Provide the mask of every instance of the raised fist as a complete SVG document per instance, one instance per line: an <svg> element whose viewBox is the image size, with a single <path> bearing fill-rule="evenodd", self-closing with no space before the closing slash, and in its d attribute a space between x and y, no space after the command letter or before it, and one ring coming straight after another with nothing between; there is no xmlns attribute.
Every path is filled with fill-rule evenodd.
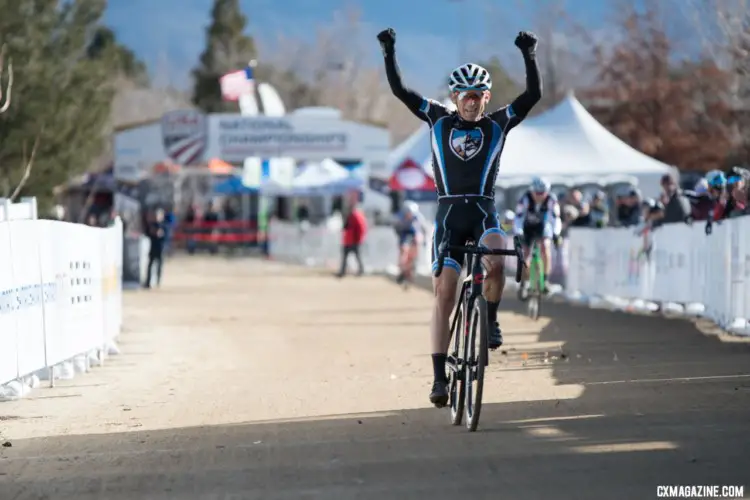
<svg viewBox="0 0 750 500"><path fill-rule="evenodd" d="M515 40L515 45L523 52L528 54L532 54L535 52L538 41L536 35L530 32L519 32Z"/></svg>
<svg viewBox="0 0 750 500"><path fill-rule="evenodd" d="M395 31L391 28L387 28L379 33L377 36L378 41L379 41L384 53L393 51L395 44L396 35Z"/></svg>

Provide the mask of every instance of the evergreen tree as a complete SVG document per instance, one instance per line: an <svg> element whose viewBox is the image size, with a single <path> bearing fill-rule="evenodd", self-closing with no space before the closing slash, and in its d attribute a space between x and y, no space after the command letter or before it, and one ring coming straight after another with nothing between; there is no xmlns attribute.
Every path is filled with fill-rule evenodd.
<svg viewBox="0 0 750 500"><path fill-rule="evenodd" d="M0 196L7 196L13 192L23 175L24 148L28 156L37 136L39 145L31 174L21 194L37 196L43 209L51 200L52 188L67 181L71 176L97 166L92 164L99 156L110 137L105 137L114 91L114 81L122 70L121 62L116 56L116 44L98 52L90 46L101 26L100 22L107 0L71 0L62 4L56 0L0 0L0 42L4 42L13 61L14 79L12 98L8 111L0 116Z"/></svg>
<svg viewBox="0 0 750 500"><path fill-rule="evenodd" d="M236 109L236 104L229 103L222 101L219 79L226 73L244 68L248 62L256 57L256 48L253 38L244 34L247 19L240 9L239 0L215 0L211 14L212 20L207 30L206 48L200 57L200 63L193 71L194 80L193 103L199 108L206 112L215 112L232 111Z"/></svg>
<svg viewBox="0 0 750 500"><path fill-rule="evenodd" d="M87 52L87 56L91 59L109 58L114 59L116 65L123 76L140 86L145 87L149 85L149 80L147 68L143 61L139 60L133 51L123 45L119 44L113 31L109 28L104 26L100 26L96 30L88 47Z"/></svg>

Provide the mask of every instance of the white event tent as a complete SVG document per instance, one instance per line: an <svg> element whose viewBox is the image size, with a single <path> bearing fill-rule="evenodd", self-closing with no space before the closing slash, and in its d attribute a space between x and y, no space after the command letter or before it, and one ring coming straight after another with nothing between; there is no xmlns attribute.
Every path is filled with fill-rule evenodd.
<svg viewBox="0 0 750 500"><path fill-rule="evenodd" d="M340 195L351 189L360 189L364 183L363 179L331 159L326 159L320 162L311 162L302 167L301 171L293 178L289 187L269 182L261 185L261 191L264 195L279 196L304 196L327 195Z"/></svg>
<svg viewBox="0 0 750 500"><path fill-rule="evenodd" d="M625 177L635 179L644 196L657 196L659 192L659 180L662 175L677 170L634 149L615 136L591 116L573 95L569 94L566 98L553 108L542 114L528 119L509 133L501 158L497 184L504 187L526 184L531 176L538 175L556 179L566 179L573 182L593 179L601 181ZM427 172L432 173L429 129L424 125L393 151L389 157L389 167L393 170L408 158L422 162Z"/></svg>

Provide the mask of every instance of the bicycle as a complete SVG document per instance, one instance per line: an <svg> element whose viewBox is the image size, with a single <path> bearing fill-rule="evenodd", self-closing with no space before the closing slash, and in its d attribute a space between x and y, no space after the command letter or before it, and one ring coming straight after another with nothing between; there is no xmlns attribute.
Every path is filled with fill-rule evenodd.
<svg viewBox="0 0 750 500"><path fill-rule="evenodd" d="M529 288L527 296L527 311L530 318L534 320L538 320L541 308L542 299L546 288L546 280L544 264L542 260L538 240L532 241L532 255L529 268Z"/></svg>
<svg viewBox="0 0 750 500"><path fill-rule="evenodd" d="M413 256L408 263L405 270L399 263L399 273L396 280L397 284L401 285L404 290L408 290L410 286L414 284L414 277L416 274L416 270L419 248L417 251L417 255ZM403 252L403 246L420 245L414 235L411 235L406 237L405 241L399 246L399 252ZM399 258L401 259L401 254L399 254Z"/></svg>
<svg viewBox="0 0 750 500"><path fill-rule="evenodd" d="M450 330L453 344L453 351L449 353L446 363L449 373L449 389L452 425L461 425L465 409L466 427L471 433L477 430L481 410L485 368L488 364L488 355L489 325L487 313L487 303L482 293L482 288L485 278L481 257L487 255L515 256L517 260L516 283L520 283L524 264L521 241L518 236L514 236L514 249L488 249L467 241L466 246L458 246L448 245L451 233L447 230L438 248L437 268L433 274L437 278L441 275L447 251L463 252L467 276L463 279ZM480 343L477 349L477 339Z"/></svg>

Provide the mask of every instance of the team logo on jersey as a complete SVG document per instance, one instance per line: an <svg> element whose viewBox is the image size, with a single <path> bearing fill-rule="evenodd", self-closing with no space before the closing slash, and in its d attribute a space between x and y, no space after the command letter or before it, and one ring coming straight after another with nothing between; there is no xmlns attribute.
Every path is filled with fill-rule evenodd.
<svg viewBox="0 0 750 500"><path fill-rule="evenodd" d="M450 142L451 148L455 155L464 161L468 161L477 155L482 148L484 136L482 130L478 128L468 130L452 129L450 137Z"/></svg>

